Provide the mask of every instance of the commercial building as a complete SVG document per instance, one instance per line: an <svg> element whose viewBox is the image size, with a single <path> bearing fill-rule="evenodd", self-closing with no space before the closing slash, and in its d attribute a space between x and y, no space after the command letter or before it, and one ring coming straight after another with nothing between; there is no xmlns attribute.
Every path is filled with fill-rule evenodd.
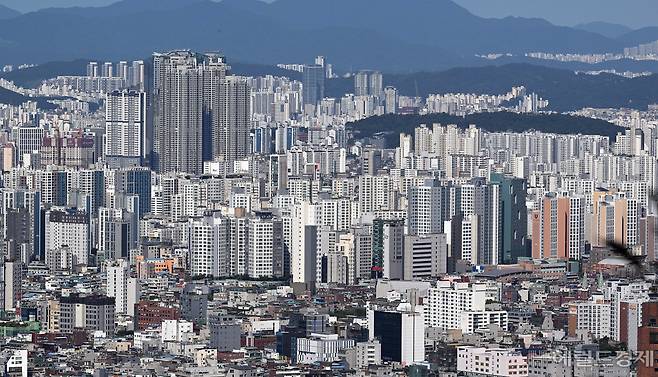
<svg viewBox="0 0 658 377"><path fill-rule="evenodd" d="M311 336L303 338L297 338L296 351L297 349L296 362L300 364L310 364L320 362L331 362L337 359L339 353L345 349L353 347L355 343L353 339L340 339L337 334L311 334Z"/></svg>
<svg viewBox="0 0 658 377"><path fill-rule="evenodd" d="M237 320L231 316L223 313L218 313L216 314L210 314L208 320L208 324L210 332L210 340L209 344L211 348L216 348L219 352L232 351L240 348L241 331L241 327Z"/></svg>
<svg viewBox="0 0 658 377"><path fill-rule="evenodd" d="M528 220L526 203L527 195L527 182L523 179L497 174L492 174L491 181L492 183L500 186L500 198L501 204L500 209L502 217L499 233L501 238L499 245L500 251L498 259L500 264L516 264L520 258L530 257L531 248L527 238L528 234Z"/></svg>
<svg viewBox="0 0 658 377"><path fill-rule="evenodd" d="M84 265L88 264L91 247L90 243L90 223L89 214L82 210L70 208L53 208L45 212L45 229L44 238L45 250L53 250L68 247L74 254L78 264ZM46 254L46 264L48 264L48 254Z"/></svg>
<svg viewBox="0 0 658 377"><path fill-rule="evenodd" d="M517 350L502 348L489 348L466 346L461 346L457 348L457 371L474 375L509 377L528 376L528 367L527 358Z"/></svg>
<svg viewBox="0 0 658 377"><path fill-rule="evenodd" d="M611 325L611 304L604 299L602 295L592 296L591 300L585 302L573 303L569 305L569 315L568 324L569 335L573 336L582 335L590 335L597 339L605 337L611 337L613 332Z"/></svg>
<svg viewBox="0 0 658 377"><path fill-rule="evenodd" d="M403 275L404 237L404 222L401 220L391 220L375 219L373 222L372 233L373 231L372 242L373 257L372 266L372 277L395 279L401 279Z"/></svg>
<svg viewBox="0 0 658 377"><path fill-rule="evenodd" d="M467 324L466 328L480 328L470 324L475 324L477 318L493 318L483 314L468 314L468 312L485 312L487 300L495 301L499 300L500 291L497 285L485 283L477 283L438 281L436 287L429 288L426 307L426 324L430 327L436 327L443 330L457 329L461 329L463 321ZM496 320L486 319L491 323L502 322L501 314L495 313L490 313L496 318L501 318Z"/></svg>
<svg viewBox="0 0 658 377"><path fill-rule="evenodd" d="M114 332L115 326L115 299L110 297L100 296L89 296L73 295L60 298L60 330L65 333L70 333L77 329L84 329L88 331L101 331L111 336Z"/></svg>
<svg viewBox="0 0 658 377"><path fill-rule="evenodd" d="M409 235L404 237L403 276L403 280L427 279L440 277L448 272L447 264L448 260L448 248L445 234L426 234L421 236L411 236Z"/></svg>
<svg viewBox="0 0 658 377"><path fill-rule="evenodd" d="M398 362L408 365L423 361L425 357L425 350L424 346L425 338L425 327L422 314L412 311L396 311L370 310L368 314L369 339L378 339L381 345L381 357L383 361Z"/></svg>

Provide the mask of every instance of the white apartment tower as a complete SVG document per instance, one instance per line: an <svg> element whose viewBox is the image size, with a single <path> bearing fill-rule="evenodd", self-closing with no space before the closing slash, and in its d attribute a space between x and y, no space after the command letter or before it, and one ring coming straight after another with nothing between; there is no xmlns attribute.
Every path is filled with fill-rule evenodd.
<svg viewBox="0 0 658 377"><path fill-rule="evenodd" d="M193 275L200 275L218 277L228 276L229 246L229 223L226 218L217 212L198 218L193 218L188 220L190 273Z"/></svg>
<svg viewBox="0 0 658 377"><path fill-rule="evenodd" d="M247 275L253 278L278 277L283 276L283 255L284 251L283 232L283 224L281 220L273 217L271 213L267 212L257 212L256 217L249 219L248 243L247 270Z"/></svg>
<svg viewBox="0 0 658 377"><path fill-rule="evenodd" d="M134 165L139 165L142 160L146 158L147 149L146 140L146 93L142 92L128 91L115 91L106 95L106 119L105 154L106 160L118 159L123 160L127 160Z"/></svg>
<svg viewBox="0 0 658 377"><path fill-rule="evenodd" d="M292 281L296 283L311 282L316 280L316 258L318 218L317 220L318 209L317 206L306 202L302 202L293 206L292 215L292 243L290 252L291 256L291 269Z"/></svg>
<svg viewBox="0 0 658 377"><path fill-rule="evenodd" d="M495 348L485 348L469 346L459 346L457 352L457 371L471 375L494 376L507 377L528 376L528 366L527 357L523 356L519 351L513 349Z"/></svg>
<svg viewBox="0 0 658 377"><path fill-rule="evenodd" d="M422 185L409 187L409 198L407 219L408 223L408 235L422 235L442 233L444 217L442 211L442 188L431 180Z"/></svg>
<svg viewBox="0 0 658 377"><path fill-rule="evenodd" d="M425 322L427 326L446 330L462 328L462 318L466 312L486 312L485 304L488 299L496 301L499 300L500 290L498 286L484 283L477 283L438 281L436 287L430 288L428 295L428 303L425 309Z"/></svg>
<svg viewBox="0 0 658 377"><path fill-rule="evenodd" d="M106 296L115 298L115 314L124 314L134 316L134 307L136 302L139 301L139 280L135 277L131 277L130 270L130 266L127 260L123 259L108 261L106 268Z"/></svg>
<svg viewBox="0 0 658 377"><path fill-rule="evenodd" d="M87 265L90 251L90 232L89 215L85 212L73 209L61 208L52 208L46 212L45 219L45 236L46 264L49 264L48 255L48 251L68 247L75 256L78 264Z"/></svg>

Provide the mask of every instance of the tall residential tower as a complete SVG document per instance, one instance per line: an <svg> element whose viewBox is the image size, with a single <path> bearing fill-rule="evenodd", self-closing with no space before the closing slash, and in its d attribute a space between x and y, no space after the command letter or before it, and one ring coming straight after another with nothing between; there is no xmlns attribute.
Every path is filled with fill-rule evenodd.
<svg viewBox="0 0 658 377"><path fill-rule="evenodd" d="M173 51L154 55L154 79L153 83L154 99L154 150L152 162L159 172L183 172L197 174L202 172L203 161L221 158L228 162L243 158L247 155L249 146L248 137L250 127L250 90L246 79L235 76L225 77L229 68L223 56L214 53L198 54L188 51Z"/></svg>

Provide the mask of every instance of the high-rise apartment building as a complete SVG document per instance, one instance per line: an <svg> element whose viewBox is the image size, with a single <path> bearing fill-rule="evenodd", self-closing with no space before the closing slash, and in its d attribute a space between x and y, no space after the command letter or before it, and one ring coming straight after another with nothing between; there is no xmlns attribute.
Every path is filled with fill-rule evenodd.
<svg viewBox="0 0 658 377"><path fill-rule="evenodd" d="M187 51L182 51L163 54L154 55L154 149L152 159L155 168L160 172L179 172L200 173L202 164L203 108L203 76L195 55Z"/></svg>
<svg viewBox="0 0 658 377"><path fill-rule="evenodd" d="M383 99L383 77L381 73L377 71L370 73L368 83L369 91L369 95L376 97L379 100Z"/></svg>
<svg viewBox="0 0 658 377"><path fill-rule="evenodd" d="M627 193L604 190L598 190L593 193L592 228L592 243L594 246L605 247L610 242L614 242L621 245L628 246L632 246L637 244L639 239L638 228L638 224L640 216L640 204L638 199L630 197Z"/></svg>
<svg viewBox="0 0 658 377"><path fill-rule="evenodd" d="M443 233L444 211L442 210L443 200L442 195L444 188L440 186L433 181L429 180L424 184L417 186L410 187L408 194L409 201L407 209L408 235L421 235Z"/></svg>
<svg viewBox="0 0 658 377"><path fill-rule="evenodd" d="M116 77L120 78L126 82L127 84L128 80L129 72L128 62L126 61L119 61L116 67L117 67L116 73Z"/></svg>
<svg viewBox="0 0 658 377"><path fill-rule="evenodd" d="M190 219L188 223L189 237L190 274L194 276L203 276L224 277L229 276L229 254L230 250L229 237L230 224L227 218L222 216L218 211L200 218Z"/></svg>
<svg viewBox="0 0 658 377"><path fill-rule="evenodd" d="M472 225L472 237L476 243L477 247L472 250L471 256L471 260L479 264L499 264L500 210L500 186L487 183L484 179L473 179L470 184L461 185L460 195L461 213L465 222ZM467 239L462 233L462 241Z"/></svg>
<svg viewBox="0 0 658 377"><path fill-rule="evenodd" d="M372 268L372 277L377 278L383 277L389 279L402 279L403 275L404 234L404 221L400 220L392 220L374 219L372 229L373 233L372 240L373 259Z"/></svg>
<svg viewBox="0 0 658 377"><path fill-rule="evenodd" d="M532 258L553 258L579 260L585 248L585 217L584 198L576 196L559 196L553 193L547 193L541 200L540 209L532 214Z"/></svg>
<svg viewBox="0 0 658 377"><path fill-rule="evenodd" d="M284 251L283 236L283 224L281 220L276 218L269 212L257 212L254 218L249 219L248 240L247 273L251 278L279 277L283 276L283 255Z"/></svg>
<svg viewBox="0 0 658 377"><path fill-rule="evenodd" d="M106 77L109 78L114 77L114 70L113 63L111 62L105 62L102 66L101 75L102 77Z"/></svg>
<svg viewBox="0 0 658 377"><path fill-rule="evenodd" d="M316 260L318 232L317 206L306 202L302 202L294 206L292 213L292 244L290 249L291 269L292 281L295 283L306 283L316 281Z"/></svg>
<svg viewBox="0 0 658 377"><path fill-rule="evenodd" d="M525 180L498 174L492 174L492 184L500 186L499 193L501 219L499 233L500 237L499 246L500 250L498 260L502 264L512 264L517 263L519 257L529 257L531 249L527 243L527 235L528 223L526 202L527 188L527 184Z"/></svg>
<svg viewBox="0 0 658 377"><path fill-rule="evenodd" d="M187 51L176 51L164 54L155 54L154 59L154 153L152 162L161 172L178 171L198 174L202 172L203 161L219 159L229 163L246 157L250 150L249 133L251 128L250 89L247 78L225 75L229 68L223 56L213 53L197 54Z"/></svg>
<svg viewBox="0 0 658 377"><path fill-rule="evenodd" d="M89 62L87 66L87 70L86 72L88 77L98 77L99 73L98 68L98 62Z"/></svg>
<svg viewBox="0 0 658 377"><path fill-rule="evenodd" d="M134 316L135 312L135 305L139 300L140 288L139 283L139 279L131 276L129 263L125 258L112 261L108 261L106 269L106 296L114 298L115 304L115 313Z"/></svg>
<svg viewBox="0 0 658 377"><path fill-rule="evenodd" d="M386 175L363 175L359 177L359 194L358 196L361 213L365 213L377 211L384 211L393 209L393 202L392 198L395 194L392 189L392 180L390 176Z"/></svg>
<svg viewBox="0 0 658 377"><path fill-rule="evenodd" d="M136 61L133 61L129 71L129 84L136 90L141 90L141 91L145 90L145 72L144 61L140 60Z"/></svg>
<svg viewBox="0 0 658 377"><path fill-rule="evenodd" d="M250 105L250 87L246 78L237 76L228 76L219 83L219 92L217 96L218 104L214 109L212 135L212 158L222 160L229 163L245 158L250 151L251 110Z"/></svg>
<svg viewBox="0 0 658 377"><path fill-rule="evenodd" d="M384 97L385 113L389 114L393 114L397 113L398 107L398 93L396 88L391 86L387 86L384 90Z"/></svg>
<svg viewBox="0 0 658 377"><path fill-rule="evenodd" d="M244 212L238 215L229 217L229 247L228 264L227 268L229 276L246 275L248 270L248 231L249 229L248 218L244 216ZM220 258L220 272L221 274L223 263L223 258Z"/></svg>
<svg viewBox="0 0 658 377"><path fill-rule="evenodd" d="M224 93L231 92L232 85L222 91L220 87L229 68L223 56L216 54L198 54L188 51L174 51L167 53L154 55L153 93L154 103L154 135L152 164L160 172L183 172L199 174L203 171L203 161L212 159L214 134L219 127L221 117L218 112ZM248 95L234 100L248 100ZM223 100L230 104L233 99ZM241 107L248 110L248 104Z"/></svg>
<svg viewBox="0 0 658 377"><path fill-rule="evenodd" d="M352 232L354 235L354 259L355 257L354 266L356 279L361 279L366 280L371 278L372 271L373 249L372 241L373 237L371 226L360 226L352 228Z"/></svg>
<svg viewBox="0 0 658 377"><path fill-rule="evenodd" d="M356 96L373 96L379 99L384 99L383 82L383 77L381 73L377 71L372 71L364 70L357 73L354 77L354 92Z"/></svg>
<svg viewBox="0 0 658 377"><path fill-rule="evenodd" d="M325 83L325 70L323 66L315 64L317 65L305 65L303 71L303 105L315 105L324 97Z"/></svg>
<svg viewBox="0 0 658 377"><path fill-rule="evenodd" d="M146 157L147 150L146 131L146 93L133 91L115 91L106 95L106 103L105 158L108 164L115 167L128 166L139 166Z"/></svg>

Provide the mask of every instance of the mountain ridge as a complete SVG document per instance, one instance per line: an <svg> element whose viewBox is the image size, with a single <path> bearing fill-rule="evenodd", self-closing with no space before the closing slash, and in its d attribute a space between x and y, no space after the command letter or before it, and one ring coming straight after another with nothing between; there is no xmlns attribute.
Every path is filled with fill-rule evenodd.
<svg viewBox="0 0 658 377"><path fill-rule="evenodd" d="M590 75L581 73L577 74L570 70L525 63L511 63L502 65L490 65L474 67L460 67L439 71L407 73L384 73L384 84L396 87L401 95L415 96L418 89L418 95L425 97L429 94L453 93L498 94L506 93L514 86L524 85L530 92L535 92L545 99L549 100L549 110L562 112L575 110L585 107L625 107L645 110L648 105L658 103L658 75L639 77L631 79L611 74ZM84 74L87 60L78 60L70 62L51 62L36 67L5 73L0 73L0 77L13 81L20 86L34 87L42 80L59 75L67 75ZM232 73L240 75L266 75L285 76L299 81L302 75L297 72L285 70L272 65L241 62L227 56ZM326 81L325 96L340 98L346 93L353 92L354 78L339 78Z"/></svg>
<svg viewBox="0 0 658 377"><path fill-rule="evenodd" d="M13 9L8 7L1 4L0 5L0 20L10 19L21 15L21 13Z"/></svg>
<svg viewBox="0 0 658 377"><path fill-rule="evenodd" d="M39 63L55 60L67 60L88 56L113 60L138 58L160 50L187 48L198 50L218 50L241 61L257 61L269 64L288 62L311 62L314 55L326 55L338 70L373 68L387 71L408 72L416 70L435 70L478 63L475 54L505 52L519 53L533 51L562 52L604 52L621 50L624 46L621 42L592 32L554 25L542 19L511 17L500 19L481 18L449 0L379 0L376 7L369 0L333 0L330 8L322 0L279 0L272 3L263 3L257 0L226 0L219 2L204 0L125 0L104 7L50 8L21 15L0 24L0 47L3 51L0 64ZM55 42L62 40L71 41L64 46Z"/></svg>
<svg viewBox="0 0 658 377"><path fill-rule="evenodd" d="M610 38L618 38L626 34L630 33L634 31L634 29L624 25L600 21L596 21L594 22L582 23L574 26L575 29L578 29L596 33L604 36Z"/></svg>

